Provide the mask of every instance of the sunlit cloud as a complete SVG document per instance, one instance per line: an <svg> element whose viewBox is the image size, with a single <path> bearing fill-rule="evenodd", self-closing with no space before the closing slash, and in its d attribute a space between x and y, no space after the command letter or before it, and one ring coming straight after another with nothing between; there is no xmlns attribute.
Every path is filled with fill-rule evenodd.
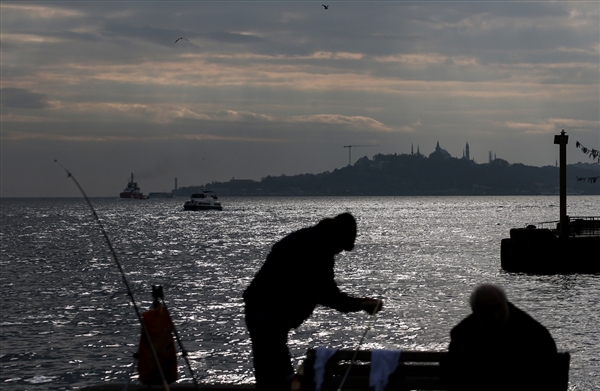
<svg viewBox="0 0 600 391"><path fill-rule="evenodd" d="M518 130L522 131L526 134L547 133L552 133L556 132L557 126L553 123L548 122L538 123L527 123L521 122L505 121L502 125L510 129Z"/></svg>
<svg viewBox="0 0 600 391"><path fill-rule="evenodd" d="M8 33L8 34L2 33L2 40L6 43L22 44L31 43L56 43L64 41L59 38L55 37L39 35L31 34L12 34Z"/></svg>
<svg viewBox="0 0 600 391"><path fill-rule="evenodd" d="M323 59L346 60L360 60L364 58L364 54L359 53L339 52L324 52L320 51L316 52L310 56L306 56L302 57L295 56L295 58L314 59Z"/></svg>
<svg viewBox="0 0 600 391"><path fill-rule="evenodd" d="M163 86L208 87L243 86L261 88L286 88L290 90L341 90L399 94L407 96L435 94L438 98L464 96L497 98L534 96L542 93L551 93L554 88L565 96L580 96L594 92L588 86L575 84L565 85L560 88L542 84L542 80L550 75L540 73L562 68L571 69L587 65L591 70L594 65L584 64L555 64L546 66L529 64L522 64L504 70L511 73L509 79L482 81L475 83L468 81L440 80L411 80L391 76L387 77L351 71L329 73L313 68L310 72L298 66L277 66L266 64L258 64L250 69L231 64L213 64L205 62L182 63L151 63L134 65L101 67L97 66L66 65L65 69L72 68L73 72L47 69L39 73L44 80L76 85L94 81ZM524 70L531 69L533 74Z"/></svg>
<svg viewBox="0 0 600 391"><path fill-rule="evenodd" d="M144 85L145 88L162 86L196 88L212 87L217 88L241 86L266 89L283 88L293 91L357 91L395 94L407 96L422 96L433 94L438 98L449 97L476 97L483 98L528 97L551 93L555 89L565 96L580 97L595 92L583 83L564 85L559 89L542 82L554 76L549 72L569 70L597 71L597 64L580 62L537 64L532 63L506 64L490 64L485 67L480 66L475 58L466 56L449 57L435 54L417 55L401 55L377 58L372 61L391 62L396 61L412 69L419 69L423 78L403 78L401 71L384 73L360 72L354 69L332 68L330 64L320 66L319 61L306 65L281 56L258 56L242 53L237 55L185 54L174 59L128 64L101 64L69 63L45 66L38 69L37 74L26 78L12 80L13 85L22 88L30 88L46 83L60 83L64 85L83 85L94 82ZM466 80L428 79L425 70L428 65L442 66L449 63L459 68L468 68L473 73L502 72L503 77L496 80L480 80L476 83L471 82L465 73ZM329 53L334 57L339 56L358 59L361 55ZM250 68L246 62L251 56L256 60ZM359 61L371 61L367 58Z"/></svg>
<svg viewBox="0 0 600 391"><path fill-rule="evenodd" d="M503 126L507 128L521 131L525 134L552 134L564 129L571 130L575 129L597 131L600 129L600 121L596 121L562 118L548 118L548 119L535 123L505 121L499 125Z"/></svg>
<svg viewBox="0 0 600 391"><path fill-rule="evenodd" d="M247 36L262 38L263 36L263 35L256 32L244 31L232 31L233 34L237 34Z"/></svg>
<svg viewBox="0 0 600 391"><path fill-rule="evenodd" d="M558 126L562 128L576 129L589 129L593 130L598 131L600 130L600 120L594 121L577 119L559 118L550 118L549 121L554 123Z"/></svg>
<svg viewBox="0 0 600 391"><path fill-rule="evenodd" d="M269 116L264 114L259 114L248 111L221 110L214 115L208 118L213 120L232 121L257 121L270 122L274 120L273 116Z"/></svg>
<svg viewBox="0 0 600 391"><path fill-rule="evenodd" d="M155 121L161 123L184 118L205 121L238 122L242 123L257 122L271 123L275 122L286 123L312 123L319 124L340 125L346 128L389 132L394 130L394 129L372 118L361 116L348 116L337 114L327 114L300 116L275 116L247 111L222 110L212 113L199 113L187 108L162 107L145 105L106 104L101 106L105 109L112 109L138 117L143 117L147 120Z"/></svg>
<svg viewBox="0 0 600 391"><path fill-rule="evenodd" d="M150 122L165 123L171 122L174 118L187 118L202 119L206 116L199 115L186 108L182 108L164 107L156 105L136 104L108 103L100 106L108 111L112 111L114 110L136 117L142 118Z"/></svg>
<svg viewBox="0 0 600 391"><path fill-rule="evenodd" d="M87 14L80 11L72 9L43 5L39 5L6 3L4 2L1 7L3 15L3 18L11 17L16 14L20 17L31 19L45 19L68 18L81 17Z"/></svg>
<svg viewBox="0 0 600 391"><path fill-rule="evenodd" d="M388 132L392 131L394 129L372 118L361 116L348 116L336 114L319 114L321 115L297 116L293 116L288 120L292 122L307 122L337 125L341 125L352 128L358 129L383 131Z"/></svg>
<svg viewBox="0 0 600 391"><path fill-rule="evenodd" d="M401 54L382 56L377 56L372 59L377 62L389 62L407 64L413 66L436 65L445 63L449 57L439 54L433 53L429 53L427 54Z"/></svg>
<svg viewBox="0 0 600 391"><path fill-rule="evenodd" d="M535 74L542 70L567 69L565 70L571 69L578 70L576 69L598 70L598 65L593 63L587 62L559 62L555 63L548 63L544 64L532 63L525 63L511 64L509 67L515 70L528 70L539 71L534 73ZM531 75L531 71L527 73Z"/></svg>
<svg viewBox="0 0 600 391"><path fill-rule="evenodd" d="M335 125L347 129L352 129L372 131L389 132L396 130L405 131L414 131L414 126L421 126L419 121L410 126L395 129L373 118L362 116L350 116L338 114L332 114L277 116L253 112L246 110L241 111L231 110L219 110L215 112L203 112L186 107L163 105L113 103L59 103L54 104L54 108L59 107L61 111L70 113L79 117L86 115L92 118L120 115L129 120L141 123L155 123L164 124L183 119L217 122L260 123L306 123ZM31 116L3 115L2 120L17 122L64 121L63 116L55 116L51 114L45 117Z"/></svg>
<svg viewBox="0 0 600 391"><path fill-rule="evenodd" d="M411 133L416 132L418 127L422 126L420 119L416 121L409 125L401 126L399 130L402 132Z"/></svg>
<svg viewBox="0 0 600 391"><path fill-rule="evenodd" d="M587 47L568 47L562 46L555 49L557 52L561 52L575 54L596 55L600 54L600 43L596 43L598 44L594 44Z"/></svg>

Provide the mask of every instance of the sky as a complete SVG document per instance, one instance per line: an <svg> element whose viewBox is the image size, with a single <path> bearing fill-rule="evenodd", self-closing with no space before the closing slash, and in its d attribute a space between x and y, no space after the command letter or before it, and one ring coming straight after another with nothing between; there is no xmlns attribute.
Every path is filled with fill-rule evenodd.
<svg viewBox="0 0 600 391"><path fill-rule="evenodd" d="M144 193L172 190L176 177L180 188L213 182L334 171L364 156L411 153L411 148L428 156L438 143L453 156L461 158L467 142L474 162L486 164L490 153L511 163L539 166L556 165L558 150L552 139L564 128L569 136L568 163L594 162L575 147L576 140L590 148L600 148L600 1L594 1L283 1L1 1L1 197L74 197L80 195L55 158L73 174L89 196L118 197L132 173Z"/></svg>

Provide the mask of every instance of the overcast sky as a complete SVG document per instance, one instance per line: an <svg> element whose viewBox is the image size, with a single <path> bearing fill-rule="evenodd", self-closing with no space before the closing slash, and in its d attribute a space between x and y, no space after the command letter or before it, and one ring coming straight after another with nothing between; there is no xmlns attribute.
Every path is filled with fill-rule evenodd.
<svg viewBox="0 0 600 391"><path fill-rule="evenodd" d="M569 136L568 162L593 162L574 146L576 140L591 148L600 148L600 2L394 1L219 1L1 1L1 193L3 197L77 196L79 192L53 160L57 159L73 173L90 196L119 196L132 172L144 193L172 190L176 176L180 187L212 182L331 171L348 165L349 149L343 145L374 145L352 148L352 163L362 156L411 152L411 146L428 156L438 143L453 156L461 157L467 141L476 163L487 163L489 151L508 162L539 166L555 164L559 154L552 137L564 128Z"/></svg>

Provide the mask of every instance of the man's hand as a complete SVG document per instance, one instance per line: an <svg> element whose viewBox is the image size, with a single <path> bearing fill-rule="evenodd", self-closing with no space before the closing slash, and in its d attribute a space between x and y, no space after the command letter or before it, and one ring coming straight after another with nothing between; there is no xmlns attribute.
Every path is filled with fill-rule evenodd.
<svg viewBox="0 0 600 391"><path fill-rule="evenodd" d="M363 310L372 315L373 315L381 310L383 306L383 301L378 299L365 298L361 298L357 300L359 300L361 304Z"/></svg>

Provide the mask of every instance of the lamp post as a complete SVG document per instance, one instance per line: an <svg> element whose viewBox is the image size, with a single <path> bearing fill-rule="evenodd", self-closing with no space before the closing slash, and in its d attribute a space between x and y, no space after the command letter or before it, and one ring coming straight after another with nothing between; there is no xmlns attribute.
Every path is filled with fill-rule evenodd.
<svg viewBox="0 0 600 391"><path fill-rule="evenodd" d="M567 194L566 177L566 146L568 143L568 137L563 129L560 135L555 135L554 140L554 144L559 144L559 173L560 185L559 189L560 205L560 222L559 237L564 238L568 237L569 233L568 229L569 219L567 215L566 192Z"/></svg>

